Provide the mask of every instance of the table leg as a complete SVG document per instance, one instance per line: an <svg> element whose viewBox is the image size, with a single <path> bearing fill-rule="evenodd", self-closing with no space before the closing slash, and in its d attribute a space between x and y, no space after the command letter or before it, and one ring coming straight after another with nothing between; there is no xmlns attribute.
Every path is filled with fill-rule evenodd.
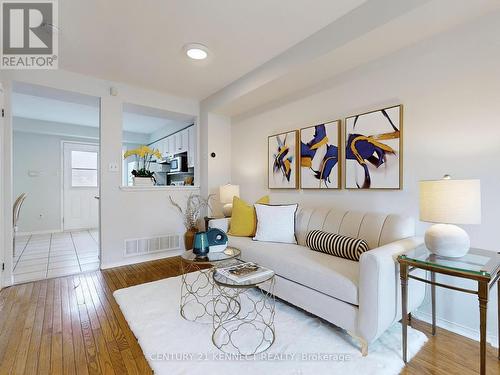
<svg viewBox="0 0 500 375"><path fill-rule="evenodd" d="M407 297L408 275L408 265L400 262L400 273L402 293L402 347L403 361L407 364L407 328L408 322L407 301Z"/></svg>
<svg viewBox="0 0 500 375"><path fill-rule="evenodd" d="M434 284L436 280L435 274L436 273L431 271L431 283L432 281L431 288L431 298L432 318L432 335L435 336L436 332L436 287Z"/></svg>
<svg viewBox="0 0 500 375"><path fill-rule="evenodd" d="M500 278L497 284L497 290L498 296L497 303L498 307L497 311L498 327L498 342L499 346L498 355L498 359L500 359Z"/></svg>
<svg viewBox="0 0 500 375"><path fill-rule="evenodd" d="M488 293L488 283L484 281L479 281L478 295L480 311L480 375L486 375L486 337L487 315Z"/></svg>

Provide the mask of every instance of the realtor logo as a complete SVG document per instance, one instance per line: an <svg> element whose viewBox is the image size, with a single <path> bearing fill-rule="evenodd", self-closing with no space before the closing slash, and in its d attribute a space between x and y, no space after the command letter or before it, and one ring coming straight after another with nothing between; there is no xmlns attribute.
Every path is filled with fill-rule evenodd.
<svg viewBox="0 0 500 375"><path fill-rule="evenodd" d="M2 25L1 30L1 61L0 68L5 69L57 69L58 55L57 12L57 0L32 0L28 2L9 0L0 0Z"/></svg>

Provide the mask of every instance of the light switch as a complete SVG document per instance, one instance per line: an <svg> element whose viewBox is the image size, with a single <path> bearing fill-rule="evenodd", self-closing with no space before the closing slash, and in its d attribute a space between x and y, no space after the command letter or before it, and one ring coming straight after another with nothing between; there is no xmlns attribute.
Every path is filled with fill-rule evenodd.
<svg viewBox="0 0 500 375"><path fill-rule="evenodd" d="M114 162L110 162L112 163L109 163L108 171L111 172L117 172L119 171L119 167L118 163Z"/></svg>
<svg viewBox="0 0 500 375"><path fill-rule="evenodd" d="M39 177L40 175L40 171L33 170L29 170L28 172L28 176L31 177Z"/></svg>

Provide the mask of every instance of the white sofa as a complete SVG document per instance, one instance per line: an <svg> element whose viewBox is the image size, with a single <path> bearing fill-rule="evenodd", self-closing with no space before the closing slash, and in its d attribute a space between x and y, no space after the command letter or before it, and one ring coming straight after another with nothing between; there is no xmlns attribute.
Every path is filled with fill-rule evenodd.
<svg viewBox="0 0 500 375"><path fill-rule="evenodd" d="M258 242L246 237L229 236L229 245L241 249L241 260L255 262L274 270L276 274L275 295L280 298L344 329L352 336L360 341L362 353L366 355L368 351L368 344L374 341L387 329L401 318L401 304L399 271L396 256L422 244L422 239L415 237L415 224L412 218L395 215L334 210L323 208L319 209L299 208L296 217L296 235L298 244ZM371 250L362 255L359 262L349 260L310 250L304 245L308 231L318 229L366 240ZM423 301L425 292L425 284L410 281L408 306L409 312L417 308ZM210 222L211 226L225 229L229 222L223 219Z"/></svg>

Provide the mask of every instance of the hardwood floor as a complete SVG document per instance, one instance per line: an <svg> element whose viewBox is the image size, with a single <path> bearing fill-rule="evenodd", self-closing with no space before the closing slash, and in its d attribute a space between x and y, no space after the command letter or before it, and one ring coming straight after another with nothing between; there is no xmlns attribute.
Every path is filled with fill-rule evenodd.
<svg viewBox="0 0 500 375"><path fill-rule="evenodd" d="M180 259L176 257L124 267L28 283L7 288L0 292L0 374L117 374L148 374L152 373L135 338L112 295L113 290L178 275ZM431 337L425 346L403 371L402 374L477 374L479 369L479 343L440 329L435 337ZM500 374L500 362L497 358L497 351L489 346L487 360L488 374ZM414 320L412 326L430 335L430 327L425 323Z"/></svg>

